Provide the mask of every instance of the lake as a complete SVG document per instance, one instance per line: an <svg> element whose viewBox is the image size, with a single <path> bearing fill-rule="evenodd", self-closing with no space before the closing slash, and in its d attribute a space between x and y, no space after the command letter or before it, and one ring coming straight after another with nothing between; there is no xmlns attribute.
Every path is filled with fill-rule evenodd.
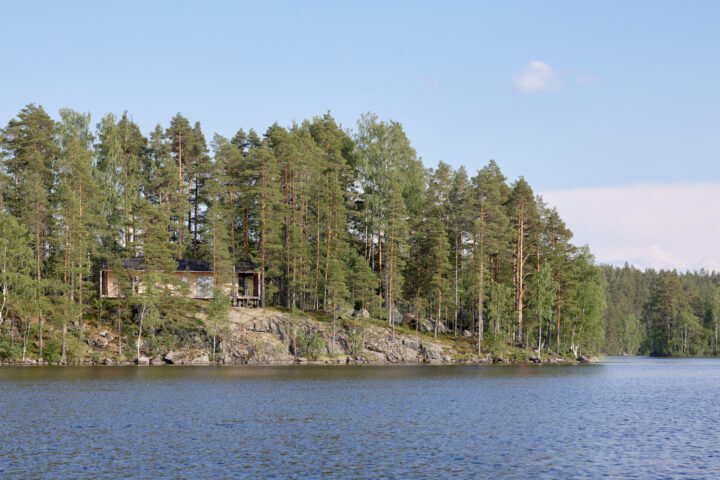
<svg viewBox="0 0 720 480"><path fill-rule="evenodd" d="M128 478L259 478L296 479L319 478L370 479L558 478L718 478L720 466L720 360L670 360L639 358L609 358L604 364L568 366L388 366L173 367L0 367L0 479Z"/></svg>

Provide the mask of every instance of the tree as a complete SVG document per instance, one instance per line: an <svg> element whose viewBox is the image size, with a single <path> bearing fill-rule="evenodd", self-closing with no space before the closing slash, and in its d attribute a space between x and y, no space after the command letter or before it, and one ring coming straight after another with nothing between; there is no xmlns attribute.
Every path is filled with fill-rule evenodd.
<svg viewBox="0 0 720 480"><path fill-rule="evenodd" d="M11 120L3 131L3 150L7 153L4 168L12 179L8 189L5 202L10 213L15 216L30 233L30 244L34 251L35 283L35 298L33 302L33 310L39 325L38 333L39 357L43 357L43 330L47 303L44 297L44 281L46 277L46 258L48 250L48 240L52 218L53 169L58 152L58 147L55 141L55 123L41 107L30 104L23 108L16 118ZM27 325L29 332L29 319Z"/></svg>
<svg viewBox="0 0 720 480"><path fill-rule="evenodd" d="M374 270L379 273L384 294L389 323L393 325L394 297L402 291L404 256L408 233L408 205L418 188L416 183L418 176L414 173L422 167L400 124L396 122L380 122L377 116L369 113L362 116L357 125L358 129L355 139L355 152L360 188L364 192L362 229L364 240L366 257Z"/></svg>
<svg viewBox="0 0 720 480"><path fill-rule="evenodd" d="M15 318L21 318L25 312L24 305L32 303L35 290L33 275L35 267L33 253L28 245L27 232L23 226L11 215L0 211L0 327Z"/></svg>
<svg viewBox="0 0 720 480"><path fill-rule="evenodd" d="M434 300L436 315L434 325L434 336L437 337L438 329L438 325L441 321L441 315L444 295L447 291L447 275L450 271L451 267L448 257L449 245L446 232L442 223L439 218L431 216L424 227L424 239L422 251L422 256L425 266L426 277L424 281L426 298Z"/></svg>
<svg viewBox="0 0 720 480"><path fill-rule="evenodd" d="M494 282L490 284L488 295L487 313L489 324L492 328L492 338L495 345L514 339L514 330L512 324L512 313L514 309L513 292L511 287L499 282Z"/></svg>
<svg viewBox="0 0 720 480"><path fill-rule="evenodd" d="M498 282L500 259L504 254L511 235L507 216L502 205L506 202L508 188L506 184L506 179L495 162L491 160L472 180L470 229L473 243L473 264L472 287L473 295L476 300L475 309L478 319L478 352L480 352L484 334L485 288L487 281L486 271L489 263L494 263L495 269L491 271L490 284Z"/></svg>
<svg viewBox="0 0 720 480"><path fill-rule="evenodd" d="M582 345L589 345L593 344L597 347L603 332L602 317L606 307L605 298L605 278L600 269L594 265L594 259L587 246L583 246L574 260L575 274L578 279L574 297L575 310L571 320L571 334L570 347L574 355L578 356Z"/></svg>
<svg viewBox="0 0 720 480"><path fill-rule="evenodd" d="M139 246L143 254L142 271L134 272L135 278L134 296L132 300L136 313L138 328L136 347L137 358L141 357L141 349L143 328L153 327L173 308L184 307L188 310L183 296L187 291L187 285L172 273L177 269L177 262L179 246L170 242L170 234L168 230L168 206L154 205L144 199L138 208Z"/></svg>
<svg viewBox="0 0 720 480"><path fill-rule="evenodd" d="M720 314L720 286L715 286L711 292L709 301L710 305L710 314L712 322L713 342L712 346L714 355L718 355L718 330Z"/></svg>
<svg viewBox="0 0 720 480"><path fill-rule="evenodd" d="M531 253L531 249L529 243L533 237L531 233L536 224L538 214L534 196L528 183L522 177L513 185L508 204L514 230L514 277L517 319L517 328L515 341L519 343L523 342L523 315L525 295L525 279L528 274L525 265Z"/></svg>
<svg viewBox="0 0 720 480"><path fill-rule="evenodd" d="M67 362L67 320L76 319L82 333L83 316L87 303L87 299L94 290L84 288L85 279L89 276L91 268L90 255L95 249L92 232L99 229L98 215L99 193L92 172L92 135L89 130L90 114L80 114L68 109L60 110L61 121L58 125L58 136L61 149L56 168L58 207L55 216L57 234L55 240L57 251L56 266L57 280L62 286L64 300L62 319L62 337L61 362Z"/></svg>
<svg viewBox="0 0 720 480"><path fill-rule="evenodd" d="M191 127L188 119L177 113L172 119L169 126L165 132L165 136L169 144L169 151L176 163L177 183L179 190L178 208L180 217L179 222L181 227L178 232L178 243L180 246L187 245L185 231L182 227L185 224L183 218L186 211L188 220L187 229L190 235L192 232L192 227L191 220L192 216L191 189L190 183L192 179L192 173L190 170L192 166L191 152L194 145L195 133Z"/></svg>
<svg viewBox="0 0 720 480"><path fill-rule="evenodd" d="M533 277L530 285L532 312L535 319L538 333L537 342L537 352L539 357L541 351L543 342L542 335L542 327L545 322L552 325L552 318L558 284L553 279L551 268L549 264L546 263L541 265L537 273Z"/></svg>

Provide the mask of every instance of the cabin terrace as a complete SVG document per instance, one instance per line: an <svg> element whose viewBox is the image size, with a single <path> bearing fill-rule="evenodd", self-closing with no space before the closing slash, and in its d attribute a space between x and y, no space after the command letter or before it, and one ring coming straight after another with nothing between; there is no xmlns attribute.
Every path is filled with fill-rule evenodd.
<svg viewBox="0 0 720 480"><path fill-rule="evenodd" d="M251 261L245 260L235 265L236 282L223 285L223 289L234 306L249 307L264 307L264 288L263 275ZM206 300L213 298L214 274L211 263L188 260L177 260L177 269L172 273L188 285L189 291L186 296L190 298ZM118 276L118 272L114 271L111 264L107 261L103 261L99 270L99 291L102 298L117 298L121 296ZM130 277L133 290L142 288L141 276L145 270L144 259L139 257L121 261L126 274Z"/></svg>

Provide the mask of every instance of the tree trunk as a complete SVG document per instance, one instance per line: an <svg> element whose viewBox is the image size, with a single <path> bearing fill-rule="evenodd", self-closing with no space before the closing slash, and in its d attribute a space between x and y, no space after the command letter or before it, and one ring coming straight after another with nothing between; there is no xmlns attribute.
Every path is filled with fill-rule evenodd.
<svg viewBox="0 0 720 480"><path fill-rule="evenodd" d="M438 289L438 300L437 317L434 326L434 338L437 338L438 329L438 325L440 321L441 312L441 308L442 302L441 304L442 296L442 290Z"/></svg>
<svg viewBox="0 0 720 480"><path fill-rule="evenodd" d="M139 322L139 327L137 341L136 345L137 349L137 357L139 360L140 354L140 350L141 340L143 325L143 321L145 313L145 305L143 305L140 313Z"/></svg>
<svg viewBox="0 0 720 480"><path fill-rule="evenodd" d="M66 365L67 361L67 344L66 340L67 334L67 323L66 319L63 319L62 337L61 358L61 363Z"/></svg>

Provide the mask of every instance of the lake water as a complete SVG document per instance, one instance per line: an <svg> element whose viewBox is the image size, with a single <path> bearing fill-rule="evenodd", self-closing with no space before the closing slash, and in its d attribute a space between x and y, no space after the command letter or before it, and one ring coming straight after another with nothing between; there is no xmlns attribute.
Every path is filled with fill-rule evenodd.
<svg viewBox="0 0 720 480"><path fill-rule="evenodd" d="M603 364L576 366L435 366L144 367L0 367L0 479L58 478L173 478L259 478L296 479L319 478L366 479L561 478L715 478L720 477L720 361L613 358Z"/></svg>

